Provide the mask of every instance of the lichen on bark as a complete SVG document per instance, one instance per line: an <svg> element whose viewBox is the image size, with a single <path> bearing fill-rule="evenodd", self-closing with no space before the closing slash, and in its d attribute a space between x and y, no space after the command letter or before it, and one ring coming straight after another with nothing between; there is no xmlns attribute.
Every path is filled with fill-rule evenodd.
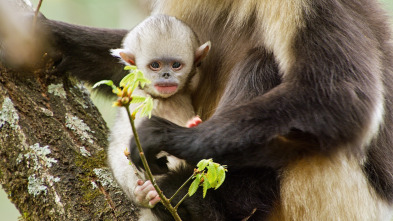
<svg viewBox="0 0 393 221"><path fill-rule="evenodd" d="M20 211L23 219L30 220L136 220L137 210L127 199L115 183L106 164L106 152L108 129L100 114L89 98L89 94L85 90L80 90L81 84L78 80L66 76L58 77L49 62L45 67L30 71L5 69L0 63L0 130L0 182L12 201ZM65 96L50 92L47 85L61 85Z"/></svg>

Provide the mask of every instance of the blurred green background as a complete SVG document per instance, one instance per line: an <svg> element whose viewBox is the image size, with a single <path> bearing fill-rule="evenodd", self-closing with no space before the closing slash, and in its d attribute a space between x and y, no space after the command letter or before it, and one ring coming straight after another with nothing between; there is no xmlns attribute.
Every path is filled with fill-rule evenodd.
<svg viewBox="0 0 393 221"><path fill-rule="evenodd" d="M40 11L48 18L58 20L64 21L75 24L99 27L112 28L119 28L130 29L137 24L147 15L147 11L140 5L139 5L137 0L113 0L111 1L105 0L44 0ZM17 221L20 215L14 205L9 201L5 192L0 187L0 221ZM105 105L109 102L101 98L93 96L95 102L100 109L109 125L111 125L113 116L113 110L110 105ZM383 4L393 17L393 0L380 0ZM38 0L32 0L34 8L38 5Z"/></svg>

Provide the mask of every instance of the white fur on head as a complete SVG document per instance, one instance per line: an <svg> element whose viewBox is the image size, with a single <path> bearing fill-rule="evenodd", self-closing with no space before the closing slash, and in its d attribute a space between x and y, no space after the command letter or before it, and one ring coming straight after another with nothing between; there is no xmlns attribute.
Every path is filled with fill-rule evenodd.
<svg viewBox="0 0 393 221"><path fill-rule="evenodd" d="M158 74L150 69L149 66L153 61L168 60L179 61L182 65L182 69L174 73L175 77L179 84L179 90L185 85L184 82L188 81L188 76L194 67L194 61L198 55L201 59L207 54L203 52L210 46L209 42L200 49L202 53L196 53L200 45L196 35L189 26L174 17L163 15L155 15L146 19L129 32L123 40L122 48L118 49L112 49L111 54L116 57L121 57L124 64L134 64L143 72L145 76L153 82L160 77ZM157 96L165 97L167 95L158 94L152 86L147 85L144 90L148 93Z"/></svg>
<svg viewBox="0 0 393 221"><path fill-rule="evenodd" d="M137 67L143 71L143 70L152 59L157 59L167 57L169 57L183 60L187 67L185 67L185 71L191 71L195 55L194 53L197 49L199 45L198 39L192 29L184 23L174 17L163 15L154 15L146 19L139 24L128 33L123 40L122 48L116 49L111 49L110 52L112 56L121 58L120 52L135 57L135 63ZM128 64L128 62L123 59L123 63Z"/></svg>
<svg viewBox="0 0 393 221"><path fill-rule="evenodd" d="M163 15L155 15L148 18L139 24L127 34L123 41L122 49L115 49L111 50L112 55L118 57L120 52L127 54L133 54L135 57L135 64L141 69L153 59L165 57L169 57L183 59L186 64L193 65L194 53L199 45L198 39L193 31L184 23L174 17Z"/></svg>
<svg viewBox="0 0 393 221"><path fill-rule="evenodd" d="M124 52L124 49L120 48L116 49L111 49L110 52L112 56L120 58L120 52Z"/></svg>
<svg viewBox="0 0 393 221"><path fill-rule="evenodd" d="M134 54L137 52L141 52L145 54L147 50L155 53L165 51L173 53L184 53L184 48L186 51L190 48L196 49L199 45L198 41L196 36L189 26L174 17L163 15L154 15L146 19L129 32L123 41L123 48ZM172 50L173 46L176 50ZM178 44L171 44L175 42Z"/></svg>

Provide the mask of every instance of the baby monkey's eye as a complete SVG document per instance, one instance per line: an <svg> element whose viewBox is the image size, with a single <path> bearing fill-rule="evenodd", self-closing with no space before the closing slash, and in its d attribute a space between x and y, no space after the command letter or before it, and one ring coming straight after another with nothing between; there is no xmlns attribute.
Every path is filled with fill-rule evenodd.
<svg viewBox="0 0 393 221"><path fill-rule="evenodd" d="M180 69L182 65L181 64L180 62L175 62L172 64L172 68L175 69Z"/></svg>
<svg viewBox="0 0 393 221"><path fill-rule="evenodd" d="M157 62L153 62L150 64L150 68L153 70L159 70L160 68L160 64Z"/></svg>

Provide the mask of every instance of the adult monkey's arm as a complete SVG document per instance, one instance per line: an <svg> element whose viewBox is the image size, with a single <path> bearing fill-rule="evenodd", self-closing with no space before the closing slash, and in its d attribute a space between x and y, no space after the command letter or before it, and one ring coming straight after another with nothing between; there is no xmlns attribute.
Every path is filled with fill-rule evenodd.
<svg viewBox="0 0 393 221"><path fill-rule="evenodd" d="M94 83L100 80L109 79L116 81L120 80L124 75L123 66L119 63L117 59L110 55L109 50L120 47L123 38L128 30L114 29L106 29L80 26L48 19L40 15L37 21L36 30L33 32L26 32L29 34L23 40L34 46L34 55L29 56L24 54L33 54L27 50L16 49L16 45L20 45L20 42L12 42L4 40L5 38L0 38L2 49L1 60L7 65L18 67L27 67L28 61L34 57L48 57L52 59L57 73L66 73L70 72L72 75L89 82ZM0 28L0 35L9 35L4 28ZM31 15L24 17L26 26L28 26ZM38 62L30 62L30 65L36 65ZM27 61L20 61L24 59Z"/></svg>
<svg viewBox="0 0 393 221"><path fill-rule="evenodd" d="M68 71L79 78L93 83L105 79L110 79L117 81L121 79L123 75L123 65L118 62L118 59L113 57L108 51L111 49L120 47L123 38L127 32L127 30L114 29L103 29L73 25L62 22L41 18L40 22L49 35L51 48L54 49L54 56L56 64L56 68L59 72Z"/></svg>

